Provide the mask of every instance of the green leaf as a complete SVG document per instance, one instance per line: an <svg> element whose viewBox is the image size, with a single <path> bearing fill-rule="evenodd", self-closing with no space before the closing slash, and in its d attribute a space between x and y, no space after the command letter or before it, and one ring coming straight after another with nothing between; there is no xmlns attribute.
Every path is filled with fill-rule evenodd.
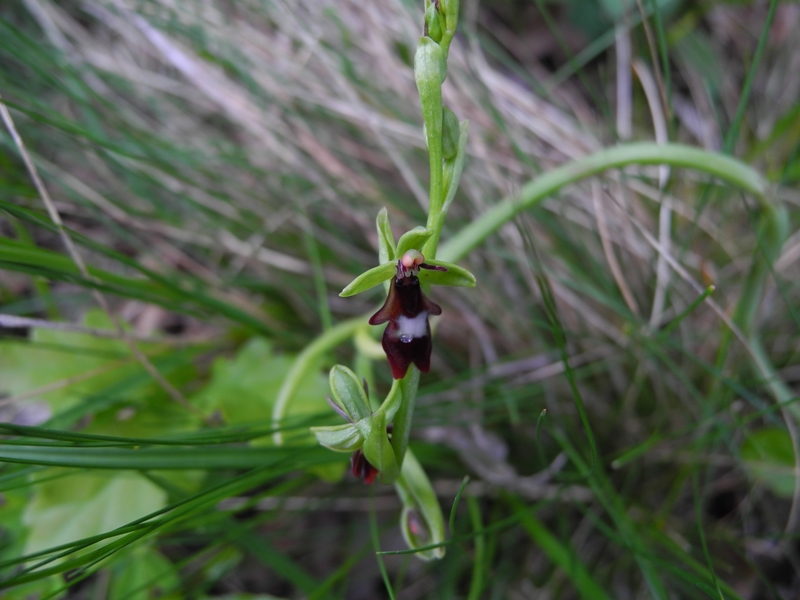
<svg viewBox="0 0 800 600"><path fill-rule="evenodd" d="M30 398L25 402L46 401L54 412L66 409L78 403L86 396L103 391L114 383L122 380L141 368L138 364L133 364L130 351L124 341L72 332L37 328L32 330L29 342L7 339L0 341L0 392L13 396L29 392L63 380L80 379L74 383ZM88 312L83 322L88 328L111 329L112 325L107 316L99 309Z"/></svg>
<svg viewBox="0 0 800 600"><path fill-rule="evenodd" d="M143 476L133 472L95 472L72 474L61 478L44 481L36 486L33 498L26 510L23 519L30 530L24 553L32 553L110 531L164 507L167 502L167 494ZM57 471L49 469L40 473L40 478Z"/></svg>
<svg viewBox="0 0 800 600"><path fill-rule="evenodd" d="M275 354L268 340L256 337L248 341L233 359L217 358L212 369L212 377L209 385L192 399L206 410L219 410L230 425L251 425L255 423L271 421L274 405L286 377L295 361L295 356L288 354ZM318 365L318 361L314 361L292 395L292 401L287 406L284 420L302 425L292 430L283 430L283 442L290 446L305 446L316 442L305 421L319 415L328 414L330 410L325 399L328 389L328 384ZM339 464L314 467L314 473L327 480L337 480L343 473L343 466ZM250 442L254 446L272 445L273 441L266 436Z"/></svg>
<svg viewBox="0 0 800 600"><path fill-rule="evenodd" d="M794 492L795 478L794 474L795 466L795 459L792 441L788 433L784 430L777 428L766 428L751 433L744 442L741 449L741 453L746 470L753 480L766 486L777 495L783 498L791 498Z"/></svg>
<svg viewBox="0 0 800 600"><path fill-rule="evenodd" d="M430 238L433 232L421 226L417 226L402 235L397 246L397 256L399 260L408 250L421 250L426 241Z"/></svg>
<svg viewBox="0 0 800 600"><path fill-rule="evenodd" d="M28 600L42 598L48 598L48 600L57 600L66 596L67 591L64 587L64 583L61 575L54 575L43 579L17 586L12 589L3 591L3 600Z"/></svg>
<svg viewBox="0 0 800 600"><path fill-rule="evenodd" d="M273 405L287 372L295 360L294 354L275 354L270 342L264 338L256 337L249 340L232 359L218 358L212 368L212 377L208 385L192 399L207 410L219 410L228 424L237 425L271 421ZM328 388L327 381L319 368L312 368L300 383L287 410L287 419L292 418L296 421L314 416L327 414L329 410L325 398ZM296 443L310 444L313 439L305 427L296 432ZM265 438L256 441L255 445L269 443Z"/></svg>
<svg viewBox="0 0 800 600"><path fill-rule="evenodd" d="M396 261L386 262L363 273L357 277L340 292L340 297L349 297L368 290L390 279L395 274L396 266Z"/></svg>
<svg viewBox="0 0 800 600"><path fill-rule="evenodd" d="M242 346L233 358L217 357L212 367L210 383L192 399L208 411L219 410L227 423L232 425L253 423L269 419L271 415L272 402L292 361L292 357L288 355L277 355L273 352L271 343L264 338L254 337ZM322 385L317 387L321 392L317 405L319 413L324 411L324 393L326 389L324 378L320 377ZM305 391L313 395L316 391L314 386L306 386ZM301 404L305 395L300 393L298 399ZM314 376L306 379L314 381Z"/></svg>
<svg viewBox="0 0 800 600"><path fill-rule="evenodd" d="M396 246L393 234L389 223L387 210L384 206L379 212L376 218L376 225L378 237L379 253L379 262L382 264L391 261L397 260Z"/></svg>
<svg viewBox="0 0 800 600"><path fill-rule="evenodd" d="M96 447L53 446L0 445L0 461L15 463L99 469L142 470L160 469L195 470L250 468L285 462L290 459L300 459L312 466L339 462L331 459L329 454L317 446L302 446L298 445L274 447L222 446L210 444L202 446L140 448L142 449ZM308 428L303 428L307 437L312 437Z"/></svg>
<svg viewBox="0 0 800 600"><path fill-rule="evenodd" d="M353 422L357 422L372 415L370 404L362 382L353 371L342 365L336 365L331 369L329 378L331 390L335 401L341 406Z"/></svg>
<svg viewBox="0 0 800 600"><path fill-rule="evenodd" d="M525 504L515 497L509 495L508 498L521 523L522 527L527 531L536 546L546 554L554 564L561 568L574 584L579 593L581 598L590 598L594 600L606 600L610 597L594 578L589 570L572 547L562 542L555 536L536 518Z"/></svg>
<svg viewBox="0 0 800 600"><path fill-rule="evenodd" d="M436 260L427 260L426 258L425 263L435 266L445 267L448 271L437 271L424 269L420 269L419 276L420 281L432 284L439 285L462 287L474 287L476 284L476 279L469 271L453 263Z"/></svg>

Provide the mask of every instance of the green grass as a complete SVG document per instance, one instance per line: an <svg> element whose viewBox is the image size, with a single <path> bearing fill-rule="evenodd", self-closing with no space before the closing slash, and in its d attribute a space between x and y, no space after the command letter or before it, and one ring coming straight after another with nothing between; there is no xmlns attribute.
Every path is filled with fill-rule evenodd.
<svg viewBox="0 0 800 600"><path fill-rule="evenodd" d="M402 2L344 3L92 2L74 5L38 0L0 7L0 94L87 270L75 265L7 129L0 130L0 314L38 319L36 328L0 328L0 585L4 598L243 598L791 598L800 584L794 548L800 516L798 383L800 379L800 191L799 116L795 6L642 2L622 18L609 3L462 6L458 34L450 49L443 100L469 127L461 183L448 211L435 206L428 226L443 229L426 246L476 275L475 289L435 286L428 295L445 309L435 328L432 370L421 377L409 444L449 516L444 541L421 547L445 557L424 563L407 547L399 529L429 516L409 514L390 486L356 483L346 470L347 456L317 446L308 426L342 424L325 402L328 369L342 363L367 380L372 402L390 390L390 373L367 319L383 299L382 287L348 299L338 293L359 274L379 264L375 217L386 206L395 236L426 223L429 163L412 63L423 7ZM638 79L617 98L615 26L628 23L632 52L663 86L668 143L655 144L650 109ZM618 140L615 111L628 102L633 139ZM96 302L99 292L123 332ZM660 187L658 165L672 169ZM654 57L642 21L653 35Z"/></svg>

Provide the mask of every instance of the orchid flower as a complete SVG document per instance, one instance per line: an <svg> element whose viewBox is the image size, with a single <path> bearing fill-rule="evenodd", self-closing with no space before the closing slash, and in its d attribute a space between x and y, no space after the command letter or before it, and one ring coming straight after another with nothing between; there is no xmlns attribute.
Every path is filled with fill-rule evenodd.
<svg viewBox="0 0 800 600"><path fill-rule="evenodd" d="M429 372L432 347L430 325L428 319L429 315L440 315L442 311L439 305L426 298L422 290L418 276L420 269L432 270L446 272L446 267L427 264L419 251L409 249L397 263L395 277L390 284L387 298L383 306L369 320L370 325L377 325L388 322L382 338L382 345L391 366L393 378L398 379L403 378L412 362L421 372Z"/></svg>
<svg viewBox="0 0 800 600"><path fill-rule="evenodd" d="M426 260L422 253L413 246L421 247L430 236L430 231L420 227L413 229L402 236L395 248L392 240L387 241L386 228L382 232L379 219L379 232L382 236L381 258L390 258L380 265L363 273L344 289L340 295L345 297L357 294L389 280L387 297L383 305L368 321L372 325L388 323L382 337L382 346L390 365L394 379L404 378L410 365L414 364L421 372L429 372L432 347L429 317L442 314L441 306L427 298L423 290L424 284L472 287L476 284L473 275L457 265L434 260Z"/></svg>

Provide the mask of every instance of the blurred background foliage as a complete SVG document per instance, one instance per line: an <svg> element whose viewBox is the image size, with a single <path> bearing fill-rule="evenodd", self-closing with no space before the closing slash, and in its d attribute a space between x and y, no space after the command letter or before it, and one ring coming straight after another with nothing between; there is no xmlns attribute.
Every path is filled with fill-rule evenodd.
<svg viewBox="0 0 800 600"><path fill-rule="evenodd" d="M368 340L344 342L305 377L281 425L287 444L273 445L272 407L294 358L332 325L375 309L380 292L341 300L339 289L376 262L375 213L386 205L397 234L425 221L427 163L411 62L421 29L422 6L401 0L179 0L21 0L0 6L0 93L89 272L75 267L6 129L0 135L0 461L0 573L4 598L154 599L159 598L794 598L800 585L797 411L791 403L800 382L800 152L800 6L794 3L579 0L464 2L444 90L445 103L470 124L467 165L442 241L541 173L624 140L674 141L734 155L765 174L775 200L784 205L788 239L770 266L764 289L746 289L747 273L769 240L759 239L754 198L690 170L632 167L575 184L509 223L463 262L479 280L475 290L435 289L433 299L445 308L436 330L432 370L421 382L412 447L431 477L447 516L465 474L472 478L451 518L454 540L441 563L424 563L408 555L383 555L384 579L374 551L404 549L397 524L400 505L391 489L352 481L341 456L313 446L308 425L335 422L325 404L326 367L348 363L380 393L391 383L386 361L370 359ZM573 398L584 401L599 451L595 473L587 478L586 437ZM755 347L727 319L749 291ZM98 290L125 332L96 303ZM700 291L713 284L717 290L699 305ZM752 365L769 364L770 381Z"/></svg>

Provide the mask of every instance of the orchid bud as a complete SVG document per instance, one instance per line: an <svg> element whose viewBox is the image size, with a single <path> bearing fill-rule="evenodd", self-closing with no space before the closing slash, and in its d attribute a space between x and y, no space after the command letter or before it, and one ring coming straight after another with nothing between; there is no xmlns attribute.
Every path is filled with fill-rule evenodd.
<svg viewBox="0 0 800 600"><path fill-rule="evenodd" d="M440 506L427 475L410 449L405 456L400 476L395 483L395 487L404 506L400 520L400 528L407 545L413 549L420 549L415 555L422 560L440 559L445 555L444 540L444 522ZM421 548L437 543L437 547L421 550Z"/></svg>
<svg viewBox="0 0 800 600"><path fill-rule="evenodd" d="M354 423L370 416L372 412L367 395L362 383L353 371L343 365L335 365L330 372L329 380L335 403L340 407L348 419Z"/></svg>
<svg viewBox="0 0 800 600"><path fill-rule="evenodd" d="M430 38L437 43L441 42L443 34L441 19L437 9L436 2L432 2L428 6L425 13L425 34Z"/></svg>

